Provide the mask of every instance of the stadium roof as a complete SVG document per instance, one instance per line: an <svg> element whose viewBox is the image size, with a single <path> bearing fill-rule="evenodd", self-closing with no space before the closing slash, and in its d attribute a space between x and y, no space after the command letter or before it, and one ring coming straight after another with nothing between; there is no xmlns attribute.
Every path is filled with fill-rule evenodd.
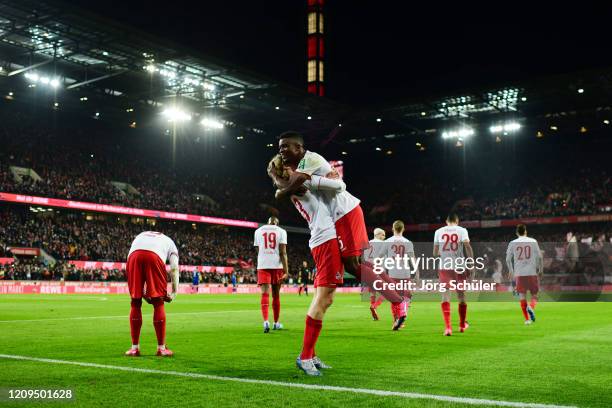
<svg viewBox="0 0 612 408"><path fill-rule="evenodd" d="M100 17L70 5L53 1L13 0L0 0L0 75L9 77L27 74L41 76L46 75L47 81L57 80L56 85L68 93L78 94L79 99L90 93L118 98L120 107L133 106L138 102L155 108L179 103L196 114L212 111L216 112L226 120L254 128L267 126L300 127L310 114L320 120L342 109L341 105L325 99L311 96L304 91L205 55L199 52Z"/></svg>
<svg viewBox="0 0 612 408"><path fill-rule="evenodd" d="M62 90L54 94L64 107L72 103L82 109L84 99L99 100L104 107L115 107L118 115L133 107L148 115L176 105L204 118L211 115L224 121L226 125L259 134L268 134L268 141L280 131L291 129L301 130L313 140L340 145L415 136L419 138L439 136L448 128L487 126L509 120L516 120L535 129L543 128L557 121L571 120L590 125L599 124L610 115L609 95L612 90L612 69L575 73L535 81L501 85L487 89L469 89L449 95L431 96L385 107L374 106L368 109L355 109L324 98L312 97L304 91L203 54L197 51L53 0L0 0L0 79L0 92L32 86L21 77L47 81Z"/></svg>

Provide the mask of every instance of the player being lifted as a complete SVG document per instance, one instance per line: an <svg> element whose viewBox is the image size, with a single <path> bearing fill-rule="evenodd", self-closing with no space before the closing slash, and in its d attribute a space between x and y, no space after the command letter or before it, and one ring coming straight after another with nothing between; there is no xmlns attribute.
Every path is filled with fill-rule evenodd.
<svg viewBox="0 0 612 408"><path fill-rule="evenodd" d="M356 277L360 281L371 287L375 281L394 282L384 273L378 275L373 272L372 265L361 260L364 251L369 245L363 213L358 199L346 191L314 191L322 182L331 178L338 178L338 174L324 158L317 153L305 150L303 137L295 131L287 131L279 136L279 153L282 158L283 164L293 170L288 180L280 184L281 188L277 190L276 197L280 198L293 194L301 189L306 181L311 180L311 191L327 207L335 226L337 237L341 250L341 256L345 270ZM386 289L380 291L387 299L393 302L400 302L404 299L396 290ZM316 181L312 180L312 176L317 176Z"/></svg>
<svg viewBox="0 0 612 408"><path fill-rule="evenodd" d="M436 230L434 237L433 256L440 257L439 282L445 284L448 289L450 281L460 282L464 282L468 280L471 270L455 267L459 265L465 266L464 249L468 259L474 259L474 254L469 240L468 231L464 228L459 226L459 217L455 214L450 214L445 221L447 225ZM442 293L442 300L441 307L445 325L444 336L451 336L452 334L450 307L450 292L447 290ZM465 291L456 289L459 304L458 307L460 322L459 329L462 333L470 326L466 320L467 312L467 305L465 297Z"/></svg>
<svg viewBox="0 0 612 408"><path fill-rule="evenodd" d="M527 229L525 225L519 224L516 229L516 234L518 238L510 242L506 254L506 261L510 274L511 279L516 279L516 291L518 292L522 311L526 325L532 324L535 320L535 309L538 299L539 285L538 276L541 276L543 271L543 260L539 246L536 240L527 236ZM526 294L528 290L531 295L531 301L529 305L527 303Z"/></svg>
<svg viewBox="0 0 612 408"><path fill-rule="evenodd" d="M373 263L375 258L379 258L385 256L385 250L384 241L386 237L386 233L384 229L380 228L375 228L373 232L374 238L369 241L369 246L364 255L366 262ZM373 320L378 322L379 318L377 311L378 306L384 301L384 297L372 288L368 288L370 295L370 309Z"/></svg>
<svg viewBox="0 0 612 408"><path fill-rule="evenodd" d="M398 283L402 281L406 282L410 281L412 275L419 272L414 269L415 261L414 246L412 242L403 236L405 227L401 220L395 220L392 227L394 235L385 241L386 257L391 258L399 257L403 259L406 255L410 260L410 270L393 268L389 269L388 274L392 278ZM391 310L394 320L392 330L396 331L404 327L404 323L406 319L412 296L410 291L406 290L402 292L404 300L400 302L391 302ZM414 277L418 280L418 276Z"/></svg>
<svg viewBox="0 0 612 408"><path fill-rule="evenodd" d="M270 289L272 289L272 299L274 321L273 330L278 330L283 328L279 321L280 313L280 291L282 283L288 274L288 264L286 248L287 242L287 235L286 231L278 226L279 222L278 218L274 217L269 217L268 224L260 227L254 232L254 246L258 247L257 270L257 282L261 289L261 310L263 321L264 333L270 332L270 324L268 319L269 313L269 301Z"/></svg>
<svg viewBox="0 0 612 408"><path fill-rule="evenodd" d="M167 348L165 342L166 318L164 302L171 302L175 297L178 290L179 278L179 260L178 251L174 242L167 236L159 232L147 231L138 235L134 240L129 251L127 263L127 277L131 300L130 323L132 346L124 355L134 357L140 356L139 340L142 323L142 314L141 307L143 298L154 307L153 322L158 344L157 351L157 356L169 357L173 355L172 351ZM167 281L166 264L169 260L172 284L172 292L168 296L167 289Z"/></svg>
<svg viewBox="0 0 612 408"><path fill-rule="evenodd" d="M343 283L343 271L339 245L333 221L327 207L320 201L316 195L304 188L290 197L297 210L307 222L311 233L309 244L317 272L314 281L315 292L306 316L306 325L304 334L302 350L296 361L297 366L309 376L321 376L320 369L332 368L322 362L315 352L315 346L321 331L324 315L333 302L333 297L336 287ZM277 187L282 185L290 178L291 170L283 165L282 158L278 154L270 162L268 166L268 173ZM329 179L319 180L320 176L313 176L310 182L305 183L305 187L312 187L314 191L329 189L341 192L345 187L343 181Z"/></svg>

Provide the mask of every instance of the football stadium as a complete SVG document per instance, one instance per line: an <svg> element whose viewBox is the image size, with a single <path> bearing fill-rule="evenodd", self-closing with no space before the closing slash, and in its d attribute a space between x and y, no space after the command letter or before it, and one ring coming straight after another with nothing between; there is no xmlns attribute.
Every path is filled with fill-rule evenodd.
<svg viewBox="0 0 612 408"><path fill-rule="evenodd" d="M533 5L492 10L474 6L303 0L262 3L246 1L175 3L0 0L0 406L104 406L461 407L612 407L612 61L607 31L610 10L580 4L569 10Z"/></svg>

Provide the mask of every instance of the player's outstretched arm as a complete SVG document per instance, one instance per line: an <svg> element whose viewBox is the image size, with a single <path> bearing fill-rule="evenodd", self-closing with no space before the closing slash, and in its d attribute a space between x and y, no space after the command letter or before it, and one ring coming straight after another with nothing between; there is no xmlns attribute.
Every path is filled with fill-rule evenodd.
<svg viewBox="0 0 612 408"><path fill-rule="evenodd" d="M304 185L308 187L312 191L330 191L338 193L342 192L346 190L346 185L341 179L337 178L333 179L316 175L312 175L310 182L306 182Z"/></svg>

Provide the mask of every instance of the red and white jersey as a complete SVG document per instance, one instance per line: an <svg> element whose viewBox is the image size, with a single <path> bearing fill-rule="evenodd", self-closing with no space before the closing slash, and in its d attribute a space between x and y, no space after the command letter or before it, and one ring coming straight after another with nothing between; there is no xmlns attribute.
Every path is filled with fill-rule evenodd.
<svg viewBox="0 0 612 408"><path fill-rule="evenodd" d="M412 242L403 236L394 236L386 239L386 257L395 259L398 255L402 260L400 264L402 267L401 269L393 268L389 269L388 272L389 276L396 279L409 279L411 276L411 270L404 267L404 256L408 256L410 258L414 258L414 246Z"/></svg>
<svg viewBox="0 0 612 408"><path fill-rule="evenodd" d="M385 241L375 238L369 241L369 248L364 251L364 257L367 262L373 263L375 258L382 258L386 257L386 250Z"/></svg>
<svg viewBox="0 0 612 408"><path fill-rule="evenodd" d="M463 242L469 242L469 237L467 229L459 226L445 226L435 230L434 241L434 245L438 245L440 257L440 269L455 270L455 264L462 269L465 267L464 261ZM458 273L463 273L463 270L457 270Z"/></svg>
<svg viewBox="0 0 612 408"><path fill-rule="evenodd" d="M287 232L283 229L275 225L263 225L256 230L254 234L254 246L258 247L257 269L282 269L283 267L280 256L280 244L287 244Z"/></svg>
<svg viewBox="0 0 612 408"><path fill-rule="evenodd" d="M537 241L532 238L524 236L511 241L507 249L506 260L509 269L513 274L515 276L536 276L541 262L542 255Z"/></svg>
<svg viewBox="0 0 612 408"><path fill-rule="evenodd" d="M346 191L339 193L333 192L317 191L315 194L322 200L329 209L330 214L334 222L355 208L360 204L360 200L355 197ZM326 177L333 173L333 169L330 163L320 155L314 152L306 151L305 155L299 163L295 171L303 173L310 176L315 175Z"/></svg>
<svg viewBox="0 0 612 408"><path fill-rule="evenodd" d="M162 233L153 231L145 231L136 236L136 237L132 243L128 256L133 252L137 250L145 250L153 252L157 254L164 264L169 261L172 255L176 256L176 264L178 264L178 250L172 239Z"/></svg>
<svg viewBox="0 0 612 408"><path fill-rule="evenodd" d="M303 196L292 195L291 200L298 211L307 222L311 235L308 246L312 249L332 239L336 239L336 232L334 222L327 207L319 197L308 190Z"/></svg>

